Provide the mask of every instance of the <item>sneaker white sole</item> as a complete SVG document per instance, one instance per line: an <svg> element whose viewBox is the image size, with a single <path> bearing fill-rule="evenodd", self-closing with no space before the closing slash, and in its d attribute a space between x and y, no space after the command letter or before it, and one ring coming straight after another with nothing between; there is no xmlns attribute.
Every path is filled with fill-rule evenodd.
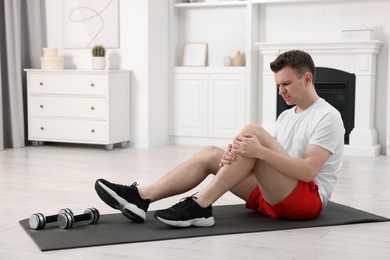
<svg viewBox="0 0 390 260"><path fill-rule="evenodd" d="M192 226L201 227L209 227L214 225L215 223L214 217L204 218L200 218L192 219L184 221L176 221L164 219L160 217L156 216L156 219L168 225L178 227L188 227Z"/></svg>
<svg viewBox="0 0 390 260"><path fill-rule="evenodd" d="M139 208L134 204L132 204L128 202L117 194L116 192L112 190L108 187L99 181L99 185L108 193L119 203L120 207L118 208L121 212L125 214L126 210L130 211L140 217L145 220L146 218L146 212Z"/></svg>

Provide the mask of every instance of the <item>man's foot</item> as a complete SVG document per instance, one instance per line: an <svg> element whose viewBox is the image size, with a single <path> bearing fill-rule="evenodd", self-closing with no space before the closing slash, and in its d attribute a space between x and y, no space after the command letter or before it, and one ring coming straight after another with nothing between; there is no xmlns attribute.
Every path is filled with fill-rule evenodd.
<svg viewBox="0 0 390 260"><path fill-rule="evenodd" d="M113 208L121 211L123 215L134 222L143 223L146 217L146 212L151 201L142 199L139 194L136 182L129 186L122 185L116 184L111 183L103 179L98 179L95 183L95 189L99 197L108 205Z"/></svg>
<svg viewBox="0 0 390 260"><path fill-rule="evenodd" d="M180 202L173 206L167 209L163 210L159 210L155 212L154 217L158 220L166 224L177 227L187 227L191 226L202 227L206 227L213 226L215 223L212 213L212 206L205 208L203 208L193 199L197 197L192 196L186 198Z"/></svg>

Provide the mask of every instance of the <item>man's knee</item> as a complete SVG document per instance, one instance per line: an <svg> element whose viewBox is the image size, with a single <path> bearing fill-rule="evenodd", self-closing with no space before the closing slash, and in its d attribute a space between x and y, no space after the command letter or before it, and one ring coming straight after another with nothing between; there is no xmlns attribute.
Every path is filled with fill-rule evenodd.
<svg viewBox="0 0 390 260"><path fill-rule="evenodd" d="M202 154L207 156L208 157L219 156L220 153L224 151L223 150L215 146L211 145L205 147L199 152Z"/></svg>
<svg viewBox="0 0 390 260"><path fill-rule="evenodd" d="M262 134L267 132L262 126L257 124L251 123L249 124L248 124L242 129L240 133L242 134L247 133L249 133L257 135Z"/></svg>
<svg viewBox="0 0 390 260"><path fill-rule="evenodd" d="M215 146L210 145L203 148L196 154L195 155L195 159L200 163L204 164L205 166L210 168L210 170L216 166L218 166L221 159L225 151Z"/></svg>
<svg viewBox="0 0 390 260"><path fill-rule="evenodd" d="M284 154L288 154L285 150L271 134L264 128L260 125L254 124L248 124L241 130L240 134L244 134L248 133L253 135L257 137L257 139L261 142L262 146L266 147L276 152Z"/></svg>
<svg viewBox="0 0 390 260"><path fill-rule="evenodd" d="M257 137L258 140L265 146L270 148L271 144L271 143L275 142L275 140L267 130L260 125L251 123L251 124L246 125L240 132L240 134L251 134Z"/></svg>

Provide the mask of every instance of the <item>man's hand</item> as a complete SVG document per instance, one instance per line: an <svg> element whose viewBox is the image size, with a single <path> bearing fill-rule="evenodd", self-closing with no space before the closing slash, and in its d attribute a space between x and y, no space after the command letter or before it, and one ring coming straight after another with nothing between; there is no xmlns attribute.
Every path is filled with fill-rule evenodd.
<svg viewBox="0 0 390 260"><path fill-rule="evenodd" d="M220 161L219 166L222 167L225 165L229 165L230 163L236 159L236 155L235 154L231 152L232 146L232 144L229 144L226 151L225 152L223 156Z"/></svg>
<svg viewBox="0 0 390 260"><path fill-rule="evenodd" d="M261 157L261 151L263 147L260 142L256 136L249 133L245 133L247 134L241 134L236 136L233 143L231 148L231 152L242 156L248 158L256 158L260 159Z"/></svg>

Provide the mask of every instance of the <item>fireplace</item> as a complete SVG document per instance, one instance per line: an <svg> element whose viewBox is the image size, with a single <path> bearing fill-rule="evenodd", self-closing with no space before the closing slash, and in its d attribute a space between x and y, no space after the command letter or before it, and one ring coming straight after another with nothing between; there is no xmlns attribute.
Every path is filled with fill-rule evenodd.
<svg viewBox="0 0 390 260"><path fill-rule="evenodd" d="M382 41L372 40L364 40L352 41L294 43L290 42L278 43L264 42L255 43L259 50L260 69L259 82L259 121L265 129L272 129L278 113L277 108L277 93L275 89L274 73L270 70L269 65L280 53L294 49L303 50L309 53L312 57L317 67L330 68L355 75L355 91L354 112L349 111L344 113L346 117L350 117L351 113L354 113L352 130L350 132L344 150L344 155L375 156L379 155L381 147L378 142L378 135L374 125L375 111L376 68L377 56L382 45ZM324 99L328 99L324 96L334 96L335 94L322 93ZM317 86L322 87L320 83L318 78ZM329 83L326 88L331 89ZM350 98L350 92L346 95Z"/></svg>
<svg viewBox="0 0 390 260"><path fill-rule="evenodd" d="M349 145L349 136L354 127L355 94L355 75L347 72L331 68L319 67L316 68L315 87L318 95L324 99L333 106L340 112L344 124L345 130L344 143ZM286 109L292 107L287 105L281 96L277 94L277 116Z"/></svg>

